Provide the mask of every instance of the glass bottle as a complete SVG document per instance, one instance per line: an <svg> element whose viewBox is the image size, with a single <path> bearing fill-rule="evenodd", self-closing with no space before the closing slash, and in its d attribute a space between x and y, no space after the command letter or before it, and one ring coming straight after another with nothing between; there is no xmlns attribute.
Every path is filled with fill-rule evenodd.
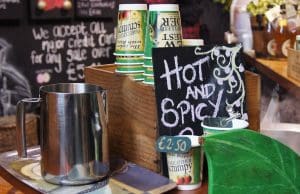
<svg viewBox="0 0 300 194"><path fill-rule="evenodd" d="M264 37L266 48L267 57L270 58L274 58L276 55L276 43L274 37L274 30L273 26L272 21L270 21L266 16L267 23L266 21L266 26L265 30ZM274 6L269 4L267 7L268 11L270 11Z"/></svg>
<svg viewBox="0 0 300 194"><path fill-rule="evenodd" d="M299 4L295 6L296 10L297 10L297 14L295 19L294 22L295 24L293 25L294 27L291 31L292 34L290 44L290 48L294 48L295 50L296 46L296 36L299 35L300 35L300 6Z"/></svg>
<svg viewBox="0 0 300 194"><path fill-rule="evenodd" d="M280 5L280 15L278 19L277 20L278 23L276 28L274 32L274 36L276 44L276 57L282 58L287 57L288 50L286 50L290 47L290 43L291 33L288 28L287 24L286 11L285 4L281 4L283 5Z"/></svg>

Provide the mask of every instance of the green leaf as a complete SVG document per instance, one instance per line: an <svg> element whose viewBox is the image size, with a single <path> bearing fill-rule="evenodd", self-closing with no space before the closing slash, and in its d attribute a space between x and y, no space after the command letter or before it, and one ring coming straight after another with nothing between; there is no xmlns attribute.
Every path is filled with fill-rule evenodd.
<svg viewBox="0 0 300 194"><path fill-rule="evenodd" d="M273 139L256 132L248 130L235 130L205 137L204 144L204 149L208 164L209 182L209 194L263 194L300 194L300 157L293 150Z"/></svg>

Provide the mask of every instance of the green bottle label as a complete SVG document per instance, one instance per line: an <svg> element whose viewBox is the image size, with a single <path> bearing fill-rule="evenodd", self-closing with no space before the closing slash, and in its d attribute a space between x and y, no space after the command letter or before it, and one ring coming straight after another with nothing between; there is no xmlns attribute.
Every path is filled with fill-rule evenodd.
<svg viewBox="0 0 300 194"><path fill-rule="evenodd" d="M127 10L125 11L119 11L118 16L117 36L116 45L116 54L143 54L144 50L144 46L146 25L146 19L147 11L145 10Z"/></svg>
<svg viewBox="0 0 300 194"><path fill-rule="evenodd" d="M192 185L201 183L202 179L202 160L203 154L200 146L191 149L189 152L185 153L167 153L167 161L169 177L172 180L178 184L176 185Z"/></svg>
<svg viewBox="0 0 300 194"><path fill-rule="evenodd" d="M150 11L148 15L148 23L146 32L145 55L145 57L152 57L152 48L159 47L177 47L182 46L182 32L180 14L178 11L168 11L162 12L154 11Z"/></svg>

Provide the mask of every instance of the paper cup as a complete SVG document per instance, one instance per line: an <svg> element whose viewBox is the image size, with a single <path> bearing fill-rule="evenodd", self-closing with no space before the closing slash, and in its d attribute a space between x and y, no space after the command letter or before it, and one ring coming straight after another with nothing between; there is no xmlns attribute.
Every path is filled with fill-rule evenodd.
<svg viewBox="0 0 300 194"><path fill-rule="evenodd" d="M144 75L147 76L153 76L154 71L153 73L153 67L147 67L143 66L144 68Z"/></svg>
<svg viewBox="0 0 300 194"><path fill-rule="evenodd" d="M232 122L232 126L231 128L227 128L215 127L204 125L202 121L201 125L203 129L204 135L210 135L215 134L221 132L232 130L240 129L244 129L248 127L249 125L249 123L247 121L239 119L233 119Z"/></svg>
<svg viewBox="0 0 300 194"><path fill-rule="evenodd" d="M169 177L172 180L177 183L177 188L180 190L192 190L196 189L200 187L202 183L203 160L203 150L198 141L199 137L200 136L184 135L183 136L190 138L192 147L190 151L186 153L167 153L167 161Z"/></svg>
<svg viewBox="0 0 300 194"><path fill-rule="evenodd" d="M153 63L152 59L148 59L144 58L144 66L147 67L153 67Z"/></svg>
<svg viewBox="0 0 300 194"><path fill-rule="evenodd" d="M152 75L145 75L145 72L144 75L143 73L145 82L152 82L154 85L154 76Z"/></svg>
<svg viewBox="0 0 300 194"><path fill-rule="evenodd" d="M204 44L204 43L203 39L183 39L182 42L182 46L203 46Z"/></svg>
<svg viewBox="0 0 300 194"><path fill-rule="evenodd" d="M143 81L144 79L143 73L133 73L129 74L125 74L135 81Z"/></svg>
<svg viewBox="0 0 300 194"><path fill-rule="evenodd" d="M116 56L116 59L115 64L121 64L119 65L126 64L143 64L144 62L144 58L141 56Z"/></svg>
<svg viewBox="0 0 300 194"><path fill-rule="evenodd" d="M144 69L142 65L127 65L129 66L123 65L118 65L116 69L116 72L119 73L140 73L138 72L143 73L144 71Z"/></svg>
<svg viewBox="0 0 300 194"><path fill-rule="evenodd" d="M119 55L130 54L128 55L137 54L144 54L145 39L145 35L147 18L147 4L119 4L118 20L117 31L116 43L115 54Z"/></svg>
<svg viewBox="0 0 300 194"><path fill-rule="evenodd" d="M152 48L159 47L177 47L182 46L182 31L180 14L179 10L179 6L176 4L150 4L149 8L147 20L147 25L145 41L145 51L144 53L146 58L152 57Z"/></svg>

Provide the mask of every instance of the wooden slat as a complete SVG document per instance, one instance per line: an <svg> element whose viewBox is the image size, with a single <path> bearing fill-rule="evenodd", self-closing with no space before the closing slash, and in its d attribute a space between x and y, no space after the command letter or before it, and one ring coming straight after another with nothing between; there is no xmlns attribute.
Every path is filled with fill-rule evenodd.
<svg viewBox="0 0 300 194"><path fill-rule="evenodd" d="M259 131L260 127L260 108L261 88L261 83L260 76L254 73L247 71L245 73L246 97L247 107L248 112L249 122L249 128L256 131Z"/></svg>
<svg viewBox="0 0 300 194"><path fill-rule="evenodd" d="M15 188L1 177L0 178L0 194L23 194L23 193Z"/></svg>

